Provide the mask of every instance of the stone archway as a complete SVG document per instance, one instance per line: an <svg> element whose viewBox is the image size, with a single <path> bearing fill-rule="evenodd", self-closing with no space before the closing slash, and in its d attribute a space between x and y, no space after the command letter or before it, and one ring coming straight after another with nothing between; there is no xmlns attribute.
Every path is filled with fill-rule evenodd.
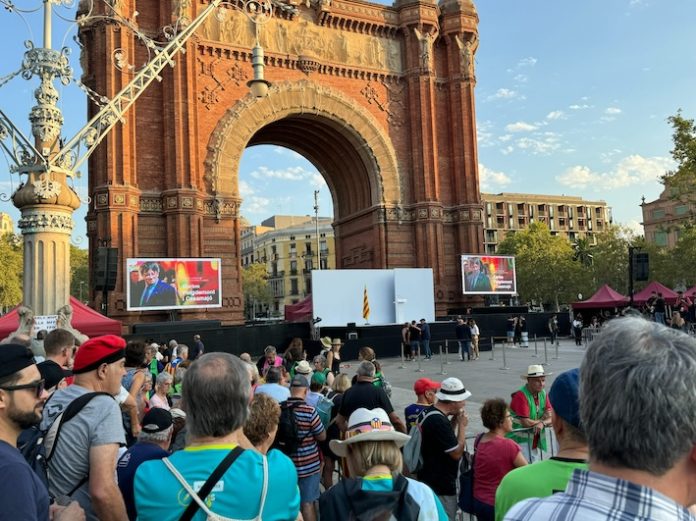
<svg viewBox="0 0 696 521"><path fill-rule="evenodd" d="M273 86L267 98L254 98L249 94L226 112L211 135L206 160L206 177L213 193L232 192L232 197L237 196L237 172L241 154L247 146L258 144L280 144L296 151L309 159L325 177L335 199L335 219L340 222L363 210L386 205L400 205L402 193L396 154L391 142L375 119L339 91L305 80L297 82L282 82Z"/></svg>
<svg viewBox="0 0 696 521"><path fill-rule="evenodd" d="M408 0L399 0L392 7L356 0L275 1L276 12L259 36L265 51L266 78L273 84L268 98L254 99L247 92L255 34L245 15L226 6L226 16L209 18L171 69L162 72L162 82L151 86L90 159L88 230L91 254L104 241L119 249L120 257L210 257L222 259L223 308L181 312L181 319L214 318L231 324L243 321L240 264L240 201L236 178L240 156L248 145L277 143L297 151L317 166L329 185L334 199L337 265L341 268L384 268L431 267L434 273L436 314L468 304L461 292L460 253L483 251L483 214L478 184L474 90L478 16L471 0L441 0L439 4ZM85 85L112 98L130 79L129 70L115 71L107 57L117 54L130 63L140 63L146 54L140 41L108 24L96 23L80 27L84 47ZM128 19L137 10L140 29L153 35L182 15L192 20L210 1L168 2L121 0L116 8ZM163 312L129 313L125 308L125 278L122 272L109 302L108 315L128 323L167 319Z"/></svg>

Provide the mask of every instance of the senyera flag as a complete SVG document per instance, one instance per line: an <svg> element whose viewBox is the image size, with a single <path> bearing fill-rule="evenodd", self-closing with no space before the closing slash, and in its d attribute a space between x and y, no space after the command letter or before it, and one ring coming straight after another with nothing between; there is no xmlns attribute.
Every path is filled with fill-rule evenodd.
<svg viewBox="0 0 696 521"><path fill-rule="evenodd" d="M130 258L126 260L127 286L127 310L134 311L209 308L222 306L221 283L221 260L217 258Z"/></svg>
<svg viewBox="0 0 696 521"><path fill-rule="evenodd" d="M367 322L368 318L369 320L370 310L368 295L367 288L368 287L364 286L363 305L362 316Z"/></svg>
<svg viewBox="0 0 696 521"><path fill-rule="evenodd" d="M515 260L514 256L505 256L470 254L462 254L461 259L463 294L517 294L516 283Z"/></svg>

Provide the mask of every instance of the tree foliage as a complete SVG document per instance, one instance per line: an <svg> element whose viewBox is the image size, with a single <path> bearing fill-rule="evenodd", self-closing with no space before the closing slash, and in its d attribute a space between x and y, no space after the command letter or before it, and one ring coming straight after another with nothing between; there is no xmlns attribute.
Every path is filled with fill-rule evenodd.
<svg viewBox="0 0 696 521"><path fill-rule="evenodd" d="M247 318L253 319L254 309L260 309L264 306L271 306L273 297L271 289L268 283L268 275L265 264L258 263L254 263L243 268L242 273L243 290L247 312Z"/></svg>
<svg viewBox="0 0 696 521"><path fill-rule="evenodd" d="M559 236L552 235L547 226L542 223L533 223L528 228L506 236L499 246L498 252L502 254L513 254L516 258L517 284L518 293L523 301L535 300L552 305L558 311L561 303L573 301L591 277L591 270L575 260L573 248L568 240Z"/></svg>
<svg viewBox="0 0 696 521"><path fill-rule="evenodd" d="M620 293L627 295L628 289L628 247L638 239L629 229L618 226L609 226L605 231L596 234L597 244L591 247L593 258L592 266L594 286L583 290L582 293L589 296L606 283Z"/></svg>
<svg viewBox="0 0 696 521"><path fill-rule="evenodd" d="M22 287L23 261L23 247L21 238L13 234L5 234L0 237L0 265L3 269L0 273L0 308L5 311L21 303L23 298Z"/></svg>
<svg viewBox="0 0 696 521"><path fill-rule="evenodd" d="M88 284L89 274L88 249L80 249L70 244L70 271L71 275L70 294L77 299L88 300L90 293Z"/></svg>
<svg viewBox="0 0 696 521"><path fill-rule="evenodd" d="M696 125L693 120L683 117L680 109L677 114L667 118L673 129L673 148L670 153L677 164L676 169L663 175L663 181L672 191L672 196L677 198L694 202L696 198Z"/></svg>

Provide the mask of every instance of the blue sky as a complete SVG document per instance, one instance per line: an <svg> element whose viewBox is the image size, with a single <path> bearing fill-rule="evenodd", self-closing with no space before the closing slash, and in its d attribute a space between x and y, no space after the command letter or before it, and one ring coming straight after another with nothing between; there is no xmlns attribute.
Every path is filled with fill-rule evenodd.
<svg viewBox="0 0 696 521"><path fill-rule="evenodd" d="M696 4L693 0L587 0L576 2L478 0L480 43L476 59L478 85L476 90L481 190L576 195L592 200L603 199L612 207L615 221L635 228L641 219L639 198L655 199L660 193L659 176L673 166L670 158L671 130L665 119L682 107L685 117L696 118L696 69L695 36ZM313 190L320 189L320 215L332 215L331 197L325 183L310 163L296 153L278 147L262 146L247 149L242 158L239 190L244 199L242 213L254 224L273 214L313 214ZM0 78L18 68L24 48L21 42L28 37L20 18L0 9L0 22L5 48L0 60ZM32 92L37 82L16 78L0 89L0 107L28 132L27 115L33 103ZM61 88L66 119L65 136L71 136L85 120L84 97L75 85ZM0 191L9 195L19 182L8 174L4 160L0 158ZM84 207L76 213L76 238L84 234ZM74 182L80 195L86 197L86 176ZM54 47L62 40L64 28L57 24ZM40 34L40 15L31 17L35 33ZM3 209L19 216L10 203L0 203ZM39 0L24 0L18 4L40 6ZM78 68L78 52L71 59Z"/></svg>

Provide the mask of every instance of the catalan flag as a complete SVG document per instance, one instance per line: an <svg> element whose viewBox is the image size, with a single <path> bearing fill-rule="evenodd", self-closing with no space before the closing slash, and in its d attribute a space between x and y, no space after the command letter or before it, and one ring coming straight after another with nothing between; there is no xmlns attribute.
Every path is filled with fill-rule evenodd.
<svg viewBox="0 0 696 521"><path fill-rule="evenodd" d="M367 321L369 318L370 313L370 309L367 289L366 286L364 287L363 304L362 317Z"/></svg>

